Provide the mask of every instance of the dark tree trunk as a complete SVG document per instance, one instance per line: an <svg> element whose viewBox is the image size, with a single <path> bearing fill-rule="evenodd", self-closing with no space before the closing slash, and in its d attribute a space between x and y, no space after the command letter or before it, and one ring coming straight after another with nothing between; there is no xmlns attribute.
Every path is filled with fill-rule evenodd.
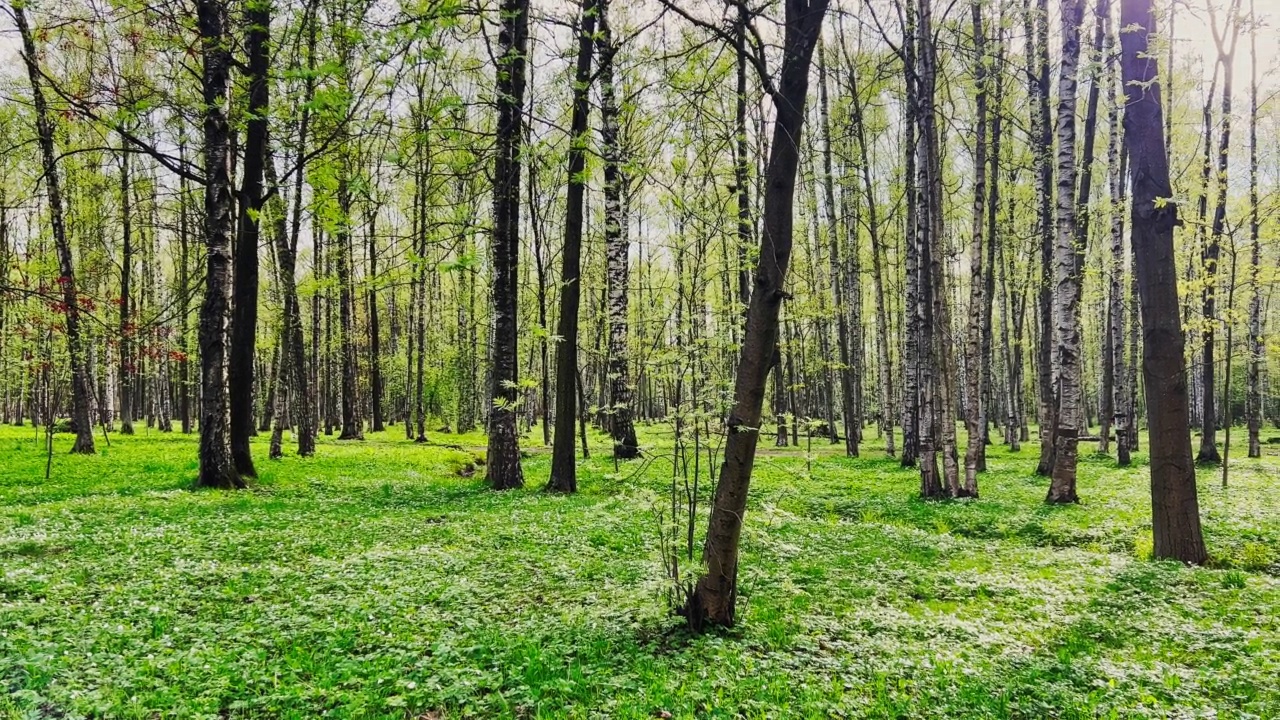
<svg viewBox="0 0 1280 720"><path fill-rule="evenodd" d="M233 461L230 433L230 403L228 385L228 336L232 283L232 236L234 226L230 152L232 132L227 116L226 102L231 64L230 41L226 31L226 5L220 0L198 0L197 7L199 31L204 62L202 79L205 185L206 292L200 315L199 335L201 355L200 486L228 489L246 486Z"/></svg>
<svg viewBox="0 0 1280 720"><path fill-rule="evenodd" d="M256 342L259 271L260 214L264 203L264 165L267 151L268 127L271 2L250 2L245 4L245 50L247 61L248 106L234 263L234 279L229 367L231 448L236 469L242 475L256 477L249 441L254 432L254 363Z"/></svg>
<svg viewBox="0 0 1280 720"><path fill-rule="evenodd" d="M190 362L189 358L190 274L190 266L189 233L190 235L187 179L182 176L179 180L179 224L178 235L179 247L177 300L179 319L178 349L180 354L178 388L182 433L187 434L192 432ZM185 164L185 145L179 144L179 161Z"/></svg>
<svg viewBox="0 0 1280 720"><path fill-rule="evenodd" d="M132 349L131 280L133 257L131 192L130 188L129 149L122 146L120 173L122 245L121 256L120 303L118 331L119 353L118 378L121 428L120 433L124 435L134 435L133 418L133 396L132 389L135 372Z"/></svg>
<svg viewBox="0 0 1280 720"><path fill-rule="evenodd" d="M59 263L59 279L66 322L67 345L72 377L72 413L76 426L76 437L71 453L95 454L91 405L93 401L93 390L80 322L79 296L75 279L73 254L66 230L61 190L61 180L57 165L54 141L55 129L42 89L33 35L27 21L23 4L15 4L12 8L23 46L22 53L32 90L38 136L54 241Z"/></svg>
<svg viewBox="0 0 1280 720"><path fill-rule="evenodd" d="M376 242L378 208L372 201L368 216L367 253L369 276L367 280L368 288L366 297L369 339L369 373L372 432L380 432L385 429L382 408L383 382L381 370L381 346L377 283L377 249Z"/></svg>
<svg viewBox="0 0 1280 720"><path fill-rule="evenodd" d="M777 114L766 176L764 226L745 333L735 381L735 402L727 421L728 435L703 552L706 569L687 599L683 612L691 627L734 625L736 609L739 543L759 430L767 374L777 343L778 321L792 246L794 192L811 59L827 6L826 0L787 0L781 71L774 97Z"/></svg>
<svg viewBox="0 0 1280 720"><path fill-rule="evenodd" d="M352 263L353 252L349 218L351 217L350 158L344 157L341 162L337 184L338 212L341 220L334 235L336 255L336 274L339 287L339 339L341 359L341 428L339 439L348 440L363 440L363 432L359 395L357 346L356 341L354 284Z"/></svg>
<svg viewBox="0 0 1280 720"><path fill-rule="evenodd" d="M1127 102L1124 120L1132 179L1132 229L1143 326L1143 373L1148 408L1154 547L1154 556L1199 564L1208 559L1201 531L1194 465L1192 461L1183 331L1180 326L1173 235L1178 210L1172 198L1162 124L1162 112L1156 62L1149 52L1149 36L1156 29L1152 0L1121 0L1121 33L1123 85Z"/></svg>
<svg viewBox="0 0 1280 720"><path fill-rule="evenodd" d="M497 115L493 200L493 336L491 402L489 413L489 438L486 468L488 483L497 490L522 487L523 483L515 415L516 389L519 227L520 179L524 136L522 118L525 90L529 0L502 0L500 6L501 29L498 40L496 97Z"/></svg>
<svg viewBox="0 0 1280 720"><path fill-rule="evenodd" d="M568 160L568 185L566 203L565 237L562 253L560 308L557 332L559 340L556 346L556 410L551 473L547 489L559 492L576 493L575 427L577 404L575 389L578 375L577 359L580 291L580 258L582 239L586 149L585 137L588 130L589 94L597 8L595 0L583 0L579 31L579 42L573 90L573 105L570 130L571 142Z"/></svg>
<svg viewBox="0 0 1280 720"><path fill-rule="evenodd" d="M1048 0L1037 0L1036 8L1025 22L1029 54L1032 102L1031 135L1037 190L1037 227L1040 244L1040 264L1041 273L1037 297L1040 342L1037 349L1038 418L1041 450L1035 474L1046 476L1051 473L1054 463L1053 454L1055 443L1053 431L1056 425L1056 400L1054 391L1055 367L1052 350L1053 327L1051 282L1054 239L1053 188L1053 141L1049 105Z"/></svg>

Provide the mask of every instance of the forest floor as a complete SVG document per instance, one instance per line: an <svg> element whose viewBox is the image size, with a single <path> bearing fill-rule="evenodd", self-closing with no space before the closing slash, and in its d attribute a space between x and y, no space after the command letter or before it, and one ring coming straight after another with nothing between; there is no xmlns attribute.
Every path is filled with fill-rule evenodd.
<svg viewBox="0 0 1280 720"><path fill-rule="evenodd" d="M1280 717L1280 444L1258 462L1234 447L1230 490L1212 472L1200 472L1201 506L1212 563L1205 569L1151 561L1146 455L1129 470L1082 451L1079 506L1045 506L1046 481L1033 476L1034 445L1015 455L995 446L978 501L924 502L917 498L917 475L885 457L871 430L859 460L815 438L812 452L762 447L744 531L738 628L691 638L668 610L656 508L670 506L670 430L654 425L640 435L659 457L614 468L605 436L592 435L592 459L581 464L579 494L566 497L541 492L550 464L537 430L527 439L526 490L492 493L469 469L483 446L482 436L432 435L433 445L414 445L398 426L358 443L322 438L316 459L266 460L265 435L255 445L261 478L245 492L195 492L196 439L178 434L114 435L97 457L68 456L71 435L59 435L48 482L42 440L34 428L0 428L0 718L434 718L783 718Z"/></svg>

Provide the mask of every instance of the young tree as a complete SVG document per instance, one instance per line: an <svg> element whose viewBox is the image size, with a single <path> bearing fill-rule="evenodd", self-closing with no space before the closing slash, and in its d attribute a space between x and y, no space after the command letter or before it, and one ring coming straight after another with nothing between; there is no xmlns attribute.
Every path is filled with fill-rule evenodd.
<svg viewBox="0 0 1280 720"><path fill-rule="evenodd" d="M1262 294L1259 278L1261 254L1258 185L1258 93L1256 36L1259 23L1253 0L1250 0L1250 161L1249 188L1250 244L1249 274L1250 296L1248 323L1248 345L1249 359L1247 370L1246 408L1248 432L1248 457L1261 458L1260 432L1262 423L1262 367L1265 360L1265 348L1262 322Z"/></svg>
<svg viewBox="0 0 1280 720"><path fill-rule="evenodd" d="M777 343L779 310L786 293L784 288L792 247L794 196L811 61L828 4L826 0L786 0L781 67L775 87L763 69L765 59L760 55L753 56L777 111L766 174L763 232L734 387L734 404L727 420L728 435L703 551L706 572L701 576L684 604L683 614L694 629L710 625L733 626L736 616L739 543L759 434L766 379Z"/></svg>
<svg viewBox="0 0 1280 720"><path fill-rule="evenodd" d="M1177 205L1173 202L1162 123L1163 113L1156 61L1149 51L1149 39L1157 25L1152 0L1121 0L1121 64L1126 103L1124 126L1130 161L1132 189L1132 235L1136 273L1141 299L1143 342L1143 371L1148 413L1154 548L1154 556L1199 564L1207 559L1200 523L1194 465L1192 461L1184 341L1178 309L1177 280L1172 234L1177 221Z"/></svg>
<svg viewBox="0 0 1280 720"><path fill-rule="evenodd" d="M12 2L11 8L22 42L22 56L31 86L38 142L40 150L54 243L58 259L59 273L58 283L61 289L67 344L72 380L72 407L76 436L71 453L95 454L91 405L93 401L93 387L80 318L80 298L75 277L73 253L66 229L60 176L56 154L53 119L44 95L34 38L25 13L25 2Z"/></svg>
<svg viewBox="0 0 1280 720"><path fill-rule="evenodd" d="M1226 19L1227 27L1220 34L1216 12L1211 4L1209 10L1211 29L1218 53L1217 62L1221 65L1223 74L1221 109L1221 132L1219 140L1215 178L1217 193L1210 234L1203 249L1204 275L1202 297L1203 302L1202 357L1201 365L1202 383L1202 430L1200 447L1196 459L1198 463L1215 464L1222 461L1216 445L1217 418L1215 400L1215 341L1217 325L1216 288L1222 238L1225 231L1228 189L1229 154L1232 123L1232 107L1235 48L1239 33L1238 12L1239 0L1232 0ZM1209 134L1205 133L1206 155L1208 151Z"/></svg>

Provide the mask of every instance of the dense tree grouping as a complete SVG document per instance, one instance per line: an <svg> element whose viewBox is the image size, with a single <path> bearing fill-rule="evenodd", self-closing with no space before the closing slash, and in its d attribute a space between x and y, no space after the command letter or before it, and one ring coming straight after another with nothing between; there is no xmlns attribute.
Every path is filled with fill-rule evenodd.
<svg viewBox="0 0 1280 720"><path fill-rule="evenodd" d="M1098 451L1127 466L1143 440L1150 459L1155 556L1205 562L1197 501L1196 466L1229 469L1220 436L1242 419L1255 458L1264 421L1278 417L1268 349L1280 185L1280 113L1265 47L1275 32L1253 0L1008 0L942 4L927 0L691 0L469 3L462 0L202 0L145 4L13 0L4 4L14 40L0 118L0 419L74 431L73 452L94 454L98 440L146 426L200 435L198 486L244 489L262 466L249 438L270 432L270 457L314 455L318 433L353 441L397 425L411 443L481 428L487 433L486 482L498 490L545 482L548 491L573 492L589 423L610 433L617 461L645 456L636 425L669 423L680 457L698 459L685 502L691 554L700 476L710 504L699 578L682 582L679 608L692 626L734 623L740 539L758 445L839 444L850 457L873 449L918 470L924 498L978 498L990 443L1026 449L1026 470L1047 477L1047 503L1080 503L1079 457ZM551 447L550 477L526 477L521 446Z"/></svg>

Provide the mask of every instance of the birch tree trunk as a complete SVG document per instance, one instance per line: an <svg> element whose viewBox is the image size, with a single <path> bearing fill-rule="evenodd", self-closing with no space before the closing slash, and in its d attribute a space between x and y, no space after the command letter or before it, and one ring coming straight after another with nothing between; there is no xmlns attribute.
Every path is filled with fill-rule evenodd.
<svg viewBox="0 0 1280 720"><path fill-rule="evenodd" d="M1250 162L1249 190L1250 226L1250 263L1249 270L1250 298L1248 322L1249 330L1249 360L1247 372L1247 398L1248 458L1261 458L1260 432L1262 421L1262 399L1261 378L1265 355L1262 320L1262 302L1259 278L1261 253L1258 187L1258 140L1257 136L1258 98L1256 37L1258 22L1253 0L1250 0L1250 59Z"/></svg>
<svg viewBox="0 0 1280 720"><path fill-rule="evenodd" d="M1033 110L1030 127L1034 171L1036 175L1037 229L1040 246L1040 279L1037 296L1040 341L1037 350L1038 417L1041 449L1036 475L1049 476L1054 466L1055 443L1053 434L1056 426L1055 370L1056 364L1052 349L1053 327L1053 295L1051 287L1054 247L1054 222L1053 143L1049 104L1048 0L1037 0L1035 11L1031 10L1028 1L1025 25L1028 45L1029 76Z"/></svg>
<svg viewBox="0 0 1280 720"><path fill-rule="evenodd" d="M206 292L200 315L199 338L201 355L200 486L228 489L246 487L233 461L230 438L230 405L228 383L228 362L232 259L231 242L234 225L230 167L231 130L227 116L228 91L231 60L226 25L227 8L222 0L197 0L198 25L204 63L202 75L205 189Z"/></svg>
<svg viewBox="0 0 1280 720"><path fill-rule="evenodd" d="M984 273L994 273L994 268L984 268L984 237L987 160L987 77L985 35L981 4L974 1L970 3L975 58L976 116L973 163L974 185L972 228L969 252L970 288L968 333L965 356L967 446L965 454L965 480L955 495L975 498L978 494L977 475L985 446L986 418L983 390L988 371L984 340L987 327L986 314L990 310L986 296L987 283ZM987 244L995 241L993 237L986 239ZM998 184L998 177L993 177L993 183Z"/></svg>
<svg viewBox="0 0 1280 720"><path fill-rule="evenodd" d="M903 33L903 60L906 92L904 119L904 179L906 202L904 234L904 248L906 277L904 346L903 351L904 380L903 403L903 447L901 461L903 467L916 467L920 448L920 436L924 422L924 409L922 405L921 369L922 349L921 344L920 265L919 173L916 160L917 149L916 144L918 113L916 64L917 26L914 0L906 3ZM922 469L922 487L925 478Z"/></svg>
<svg viewBox="0 0 1280 720"><path fill-rule="evenodd" d="M1077 503L1076 478L1078 432L1084 422L1081 368L1080 305L1080 264L1076 223L1076 200L1075 115L1080 26L1083 14L1083 0L1062 0L1063 39L1056 132L1058 141L1057 160L1057 232L1053 260L1053 308L1054 330L1051 341L1055 352L1057 406L1051 483L1045 501L1052 503Z"/></svg>
<svg viewBox="0 0 1280 720"><path fill-rule="evenodd" d="M1123 212L1125 207L1123 187L1127 168L1121 154L1123 147L1123 130L1120 124L1120 109L1116 85L1116 70L1113 62L1114 50L1111 32L1108 27L1104 52L1106 59L1104 74L1107 89L1109 138L1107 162L1110 200L1110 255L1107 270L1108 297L1103 355L1104 369L1102 445L1103 452L1111 429L1115 428L1117 463L1123 467L1131 463L1127 421L1127 406L1130 400L1127 382L1125 343L1126 311L1125 253Z"/></svg>
<svg viewBox="0 0 1280 720"><path fill-rule="evenodd" d="M624 172L613 61L616 53L609 16L608 0L600 0L599 62L602 126L601 132L604 160L605 241L607 257L608 335L609 427L614 443L614 458L626 459L638 457L639 451L633 420L628 334L629 254L628 219L626 213L629 180ZM739 141L746 144L740 134Z"/></svg>

